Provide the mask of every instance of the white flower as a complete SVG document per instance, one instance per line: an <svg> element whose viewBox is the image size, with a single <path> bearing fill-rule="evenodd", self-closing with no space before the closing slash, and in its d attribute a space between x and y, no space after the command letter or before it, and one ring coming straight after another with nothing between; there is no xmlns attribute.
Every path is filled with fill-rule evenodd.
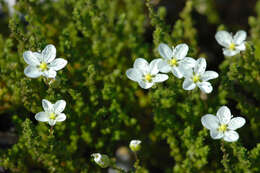
<svg viewBox="0 0 260 173"><path fill-rule="evenodd" d="M129 146L132 151L136 152L140 150L141 148L141 141L139 140L131 140Z"/></svg>
<svg viewBox="0 0 260 173"><path fill-rule="evenodd" d="M185 70L183 74L185 78L184 82L183 83L183 89L186 90L193 90L197 85L200 89L202 91L206 93L211 93L213 89L212 85L207 81L213 79L214 79L218 77L218 73L217 73L214 71L205 71L206 69L206 61L204 58L200 58L196 61L195 66L195 67L188 69Z"/></svg>
<svg viewBox="0 0 260 173"><path fill-rule="evenodd" d="M47 45L44 50L40 53L36 52L26 51L23 53L23 57L25 61L29 66L26 67L24 71L25 75L28 77L32 78L36 78L42 75L48 78L55 78L56 76L56 71L57 71L65 67L67 63L67 60L60 58L55 59L56 55L56 50L55 46L51 45Z"/></svg>
<svg viewBox="0 0 260 173"><path fill-rule="evenodd" d="M186 44L180 44L176 46L173 50L167 45L163 43L161 43L158 48L158 50L163 59L158 65L160 72L167 73L171 71L175 77L176 76L178 78L182 78L183 76L183 70L186 68L190 68L194 67L195 63L195 61L193 58L187 57L186 56L189 48L188 47Z"/></svg>
<svg viewBox="0 0 260 173"><path fill-rule="evenodd" d="M162 82L168 79L168 75L164 74L159 74L158 64L161 60L160 59L156 59L152 61L151 61L150 65L145 59L141 58L137 58L134 63L133 68L128 69L126 72L127 77L132 80L138 82L140 87L146 89L150 88L156 83Z"/></svg>
<svg viewBox="0 0 260 173"><path fill-rule="evenodd" d="M90 156L94 157L94 160L99 166L103 168L108 168L106 167L110 166L110 160L108 156L103 154L97 153L95 153Z"/></svg>
<svg viewBox="0 0 260 173"><path fill-rule="evenodd" d="M240 29L232 38L232 34L227 32L228 31L218 31L215 36L215 38L219 44L223 46L223 54L226 56L233 56L239 53L240 51L244 51L246 49L245 44L245 40L247 36L247 34L245 31L241 30Z"/></svg>
<svg viewBox="0 0 260 173"><path fill-rule="evenodd" d="M57 122L61 122L65 120L66 119L66 115L63 113L62 113L66 106L66 102L63 100L59 100L54 104L45 99L42 100L42 104L44 111L45 112L40 112L35 115L35 119L42 122L48 122L50 126L54 126L56 123Z"/></svg>
<svg viewBox="0 0 260 173"><path fill-rule="evenodd" d="M223 106L217 111L217 115L215 116L211 114L204 115L201 119L202 125L206 128L210 130L210 136L214 139L219 139L223 138L225 141L230 142L234 142L238 140L239 139L239 135L235 130L242 127L245 123L245 119L241 117L239 117L231 118L233 117L228 107L224 106Z"/></svg>

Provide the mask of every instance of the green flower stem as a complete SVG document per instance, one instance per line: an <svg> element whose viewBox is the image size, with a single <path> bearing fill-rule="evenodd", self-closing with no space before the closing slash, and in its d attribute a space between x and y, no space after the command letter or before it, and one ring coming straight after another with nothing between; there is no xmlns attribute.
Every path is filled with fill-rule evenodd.
<svg viewBox="0 0 260 173"><path fill-rule="evenodd" d="M50 132L49 136L53 136L54 132L54 126L51 126L49 132Z"/></svg>
<svg viewBox="0 0 260 173"><path fill-rule="evenodd" d="M138 158L137 154L135 151L134 154L135 160L134 167L136 170L137 173L140 168L141 170L140 164L139 166L140 160Z"/></svg>
<svg viewBox="0 0 260 173"><path fill-rule="evenodd" d="M125 170L121 168L116 166L117 165L112 165L111 167L116 170L120 173L126 173L128 171L125 171Z"/></svg>
<svg viewBox="0 0 260 173"><path fill-rule="evenodd" d="M231 173L231 171L229 167L228 153L227 153L225 148L224 145L224 140L221 140L221 147L220 148L223 154L223 158L221 162L222 163L224 167L224 171L227 173Z"/></svg>
<svg viewBox="0 0 260 173"><path fill-rule="evenodd" d="M43 80L45 84L49 87L51 87L51 85L55 80L56 79L49 78L45 78L44 76Z"/></svg>

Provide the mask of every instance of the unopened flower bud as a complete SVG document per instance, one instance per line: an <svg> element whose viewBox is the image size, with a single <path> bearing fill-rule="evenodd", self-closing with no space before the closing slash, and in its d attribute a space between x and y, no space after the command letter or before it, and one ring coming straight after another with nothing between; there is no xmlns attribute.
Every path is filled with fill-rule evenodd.
<svg viewBox="0 0 260 173"><path fill-rule="evenodd" d="M136 152L140 150L141 148L141 141L139 140L131 140L129 146L132 151Z"/></svg>
<svg viewBox="0 0 260 173"><path fill-rule="evenodd" d="M105 168L109 167L110 163L110 160L108 156L103 154L97 153L95 153L90 156L94 157L94 160L100 167Z"/></svg>

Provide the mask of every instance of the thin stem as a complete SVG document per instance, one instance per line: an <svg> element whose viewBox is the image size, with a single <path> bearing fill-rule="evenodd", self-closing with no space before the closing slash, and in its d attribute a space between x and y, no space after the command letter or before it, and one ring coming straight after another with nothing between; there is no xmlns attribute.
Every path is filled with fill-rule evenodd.
<svg viewBox="0 0 260 173"><path fill-rule="evenodd" d="M134 152L134 156L136 161L138 160L138 157L136 152Z"/></svg>
<svg viewBox="0 0 260 173"><path fill-rule="evenodd" d="M49 87L51 87L51 85L55 80L56 79L50 78L43 78L44 83Z"/></svg>
<svg viewBox="0 0 260 173"><path fill-rule="evenodd" d="M49 132L50 132L48 137L49 139L48 143L49 147L49 151L52 152L54 147L54 134L53 136L54 132L54 126L51 126Z"/></svg>
<svg viewBox="0 0 260 173"><path fill-rule="evenodd" d="M134 167L136 170L137 172L140 168L139 164L140 160L139 160L136 152L134 152L135 161L134 166Z"/></svg>
<svg viewBox="0 0 260 173"><path fill-rule="evenodd" d="M221 148L220 148L223 154L223 158L221 162L222 163L224 167L224 171L228 173L230 173L231 172L229 166L228 153L227 154L225 147L224 146L224 142L222 139L221 144Z"/></svg>
<svg viewBox="0 0 260 173"><path fill-rule="evenodd" d="M118 171L120 172L118 173L126 173L126 171L125 170L121 168L116 166L117 165L113 165L112 168Z"/></svg>
<svg viewBox="0 0 260 173"><path fill-rule="evenodd" d="M54 132L54 126L51 126L49 132L50 130L50 136L52 136Z"/></svg>

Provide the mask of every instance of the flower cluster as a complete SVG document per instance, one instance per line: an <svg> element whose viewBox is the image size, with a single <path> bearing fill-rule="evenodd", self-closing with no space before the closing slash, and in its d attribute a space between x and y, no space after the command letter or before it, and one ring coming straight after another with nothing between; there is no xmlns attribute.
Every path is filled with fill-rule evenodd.
<svg viewBox="0 0 260 173"><path fill-rule="evenodd" d="M207 64L205 58L199 58L196 60L187 56L189 48L187 44L180 44L175 47L170 48L167 44L161 43L158 48L158 51L162 58L153 60L150 64L142 58L135 59L134 68L128 69L126 72L127 77L132 80L139 83L140 87L145 89L149 89L156 83L163 82L168 79L168 75L161 73L167 73L172 72L173 75L179 79L184 78L183 84L182 86L184 90L192 90L198 87L203 92L208 94L214 90L209 80L218 78L218 73L214 71L206 71ZM210 114L204 115L201 119L203 126L210 130L210 134L213 139L218 139L222 138L228 142L233 142L238 140L239 136L235 130L241 127L245 124L245 119L241 117L232 118L230 110L226 106L222 106L218 111L216 116ZM226 31L218 31L215 36L218 43L223 46L223 54L226 56L233 56L246 49L245 44L246 32L240 29L234 36ZM139 146L141 142L132 140L129 147L134 151L137 150L135 146Z"/></svg>
<svg viewBox="0 0 260 173"><path fill-rule="evenodd" d="M24 72L27 77L33 78L37 78L41 76L43 76L47 78L55 78L57 73L56 71L60 70L66 66L67 64L67 60L60 58L55 59L56 55L56 50L55 46L50 44L51 45L47 45L41 53L38 52L26 51L23 53L23 57L25 61L28 65L25 69ZM63 113L62 113L65 108L67 102L63 100L59 100L54 104L45 99L42 100L42 104L44 111L45 112L40 112L35 115L35 119L42 122L48 122L50 126L54 126L57 122L61 122L65 120L67 116Z"/></svg>
<svg viewBox="0 0 260 173"><path fill-rule="evenodd" d="M182 86L184 90L192 90L198 87L203 93L211 93L214 89L209 81L219 77L218 73L214 71L206 71L207 64L205 58L199 58L196 60L191 57L187 57L189 48L187 44L180 44L175 47L170 48L167 44L161 43L158 48L158 51L162 58L152 60L149 64L144 58L137 58L132 67L125 72L128 78L138 83L141 88L148 89L157 83L165 82L169 77L166 73L170 72L179 79L185 78ZM28 66L25 68L24 72L27 77L34 78L43 77L55 79L58 70L60 70L67 65L67 60L60 58L55 59L56 55L56 48L52 45L47 45L41 53L37 52L25 51L23 57ZM228 107L222 106L217 112L216 116L209 114L205 115L201 118L201 122L204 127L210 130L210 136L214 139L223 139L228 142L234 142L239 139L239 135L235 130L241 127L245 124L245 119L241 117L232 118L231 112ZM223 51L224 55L229 56L233 56L241 51L245 50L245 45L246 33L243 31L238 31L232 38L232 35L225 31L220 31L216 33L215 38L220 45L224 46ZM36 114L35 119L42 122L48 122L52 128L57 122L61 122L65 120L66 116L63 112L66 106L66 101L62 100L59 100L54 104L43 98L42 105L44 111ZM111 162L108 156L99 153L95 153L91 155L96 163L103 168L109 167ZM130 149L134 152L141 150L141 140L132 140L129 145Z"/></svg>
<svg viewBox="0 0 260 173"><path fill-rule="evenodd" d="M126 72L127 77L132 80L139 83L140 87L147 89L152 87L155 83L162 82L166 81L168 79L168 75L160 73L167 73L172 72L174 76L180 79L184 77L183 88L185 90L193 90L198 86L203 92L207 93L211 93L213 89L212 85L207 81L214 79L218 77L218 73L213 71L206 71L206 61L203 57L196 60L190 57L186 57L189 49L188 45L184 44L180 44L175 47L171 49L167 44L161 43L158 48L159 53L163 58L154 60L149 64L143 58L139 58L135 60L134 64L134 68L128 69Z"/></svg>

